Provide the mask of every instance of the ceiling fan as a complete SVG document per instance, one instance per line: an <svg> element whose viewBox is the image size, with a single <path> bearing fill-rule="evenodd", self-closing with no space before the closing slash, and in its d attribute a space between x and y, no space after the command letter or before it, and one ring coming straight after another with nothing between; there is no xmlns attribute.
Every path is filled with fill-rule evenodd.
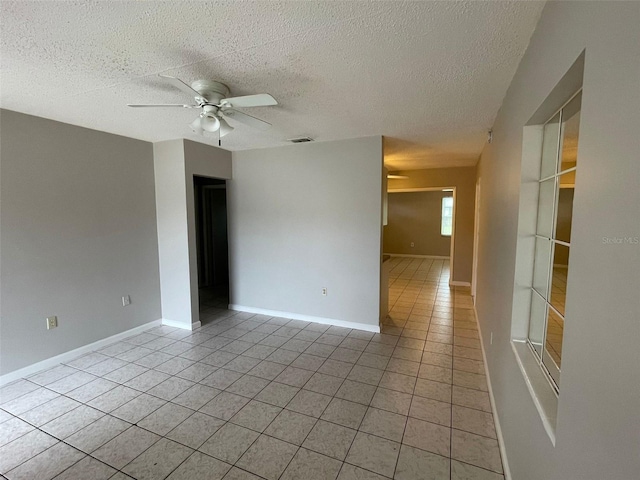
<svg viewBox="0 0 640 480"><path fill-rule="evenodd" d="M226 119L230 118L254 128L262 130L268 129L271 125L267 122L240 111L235 108L278 105L278 102L269 94L259 94L236 97L228 97L230 93L230 88L221 82L206 80L197 80L190 85L177 78L165 75L158 75L175 87L194 97L194 104L128 104L129 107L165 107L200 108L200 115L189 125L196 134L202 135L206 132L218 132L221 138L235 129L227 123Z"/></svg>

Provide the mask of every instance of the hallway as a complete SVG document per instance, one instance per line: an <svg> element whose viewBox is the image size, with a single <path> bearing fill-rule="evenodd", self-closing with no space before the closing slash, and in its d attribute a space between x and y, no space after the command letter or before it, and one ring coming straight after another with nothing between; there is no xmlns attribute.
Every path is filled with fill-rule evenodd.
<svg viewBox="0 0 640 480"><path fill-rule="evenodd" d="M413 424L422 427L416 437L422 439L422 445L413 445L428 451L451 457L451 479L479 479L495 480L503 478L500 455L489 397L482 354L469 287L449 287L449 260L395 257L391 259L389 301L390 313L383 326L382 334L399 336L390 360L405 360L403 374L417 375L407 427ZM416 406L422 403L427 407L422 411ZM434 435L435 431L443 435L439 438ZM407 431L402 443L407 443ZM446 432L441 426L450 427Z"/></svg>
<svg viewBox="0 0 640 480"><path fill-rule="evenodd" d="M0 472L9 479L37 478L42 479L212 479L372 479L500 480L502 469L468 288L449 289L447 261L392 258L390 289L392 310L381 335L307 322L233 312L212 306L202 312L204 327L192 332L161 326L0 389Z"/></svg>

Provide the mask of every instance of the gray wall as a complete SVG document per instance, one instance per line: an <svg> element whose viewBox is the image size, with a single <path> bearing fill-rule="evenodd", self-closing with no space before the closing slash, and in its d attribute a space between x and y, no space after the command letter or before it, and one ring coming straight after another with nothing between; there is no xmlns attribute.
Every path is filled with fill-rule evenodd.
<svg viewBox="0 0 640 480"><path fill-rule="evenodd" d="M194 197L194 175L212 178L227 179L232 178L232 152L208 145L195 142L188 140L184 140L185 175L186 189L186 206L188 229L189 277L191 300L192 321L199 322L199 298L198 289L196 231Z"/></svg>
<svg viewBox="0 0 640 480"><path fill-rule="evenodd" d="M640 2L548 2L494 124L494 142L483 151L478 173L481 179L479 266L477 308L501 427L505 441L508 461L515 480L627 480L637 477L640 466L639 448L640 416L640 328L638 322L640 310L640 246L634 243L608 244L603 238L640 236L640 170L638 166L640 118ZM561 381L555 447L547 435L510 345L519 200L523 128L582 51L586 51L577 176L576 180Z"/></svg>
<svg viewBox="0 0 640 480"><path fill-rule="evenodd" d="M0 114L1 148L1 278L0 374L6 373L160 318L160 301L152 145L146 142L87 129L10 111L2 110ZM46 330L45 317L58 315L59 328ZM122 308L121 298L129 294L133 304Z"/></svg>
<svg viewBox="0 0 640 480"><path fill-rule="evenodd" d="M189 329L199 321L197 261L193 179L194 175L225 179L231 178L231 152L207 145L180 139L154 143L154 157L158 227L159 262L162 298L162 319L169 324Z"/></svg>
<svg viewBox="0 0 640 480"><path fill-rule="evenodd" d="M342 141L306 144L233 153L233 179L228 183L230 252L231 303L236 305L378 326L379 318L381 241L382 144L380 136ZM321 296L322 287L328 288L328 296Z"/></svg>
<svg viewBox="0 0 640 480"><path fill-rule="evenodd" d="M456 209L454 251L454 265L451 280L458 282L471 282L473 266L473 246L475 203L476 167L460 167L456 168L450 168L430 169L393 172L410 177L406 179L389 179L388 190L411 188L456 187Z"/></svg>
<svg viewBox="0 0 640 480"><path fill-rule="evenodd" d="M441 235L442 198L446 196L452 196L452 192L430 191L418 192L394 193L388 194L388 225L384 227L384 253L399 254L445 256L450 256L451 237ZM413 241L415 247L410 247Z"/></svg>
<svg viewBox="0 0 640 480"><path fill-rule="evenodd" d="M188 241L188 227L187 222L185 168L183 140L164 141L153 144L157 225L157 247L159 251L159 264L161 291L162 319L184 328L191 328L192 320Z"/></svg>

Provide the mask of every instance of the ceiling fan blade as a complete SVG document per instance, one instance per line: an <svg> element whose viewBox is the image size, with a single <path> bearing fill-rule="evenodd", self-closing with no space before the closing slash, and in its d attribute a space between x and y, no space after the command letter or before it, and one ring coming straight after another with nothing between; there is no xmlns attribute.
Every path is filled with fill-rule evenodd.
<svg viewBox="0 0 640 480"><path fill-rule="evenodd" d="M171 107L192 108L199 108L199 106L197 105L175 104L127 104L127 106L137 108L139 108L144 107L142 108L151 107Z"/></svg>
<svg viewBox="0 0 640 480"><path fill-rule="evenodd" d="M207 99L201 95L198 91L195 90L190 86L178 78L166 75L159 74L159 78L160 77L166 80L170 83L175 87L190 95L195 97L197 99L201 99L207 102Z"/></svg>
<svg viewBox="0 0 640 480"><path fill-rule="evenodd" d="M230 118L237 121L254 128L261 130L266 130L270 128L271 124L262 120L247 114L239 111L232 108L225 108L224 113L225 117Z"/></svg>
<svg viewBox="0 0 640 480"><path fill-rule="evenodd" d="M259 94L236 97L228 98L221 101L230 105L228 106L241 108L263 106L271 106L279 104L274 97L269 94Z"/></svg>

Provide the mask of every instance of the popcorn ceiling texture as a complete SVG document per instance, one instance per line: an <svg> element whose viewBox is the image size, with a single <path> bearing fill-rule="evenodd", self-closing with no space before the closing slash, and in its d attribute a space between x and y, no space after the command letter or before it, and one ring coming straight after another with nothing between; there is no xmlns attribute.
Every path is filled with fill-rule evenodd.
<svg viewBox="0 0 640 480"><path fill-rule="evenodd" d="M48 2L2 1L0 103L4 108L153 142L182 137L217 145L217 139L194 136L187 125L198 112L185 109L130 110L125 103L185 103L190 99L158 78L157 73L177 76L188 82L201 78L216 79L229 85L233 95L267 92L279 99L280 106L245 110L274 124L270 132L260 132L241 125L223 140L223 147L233 150L283 145L290 138L306 134L320 141L385 134L385 161L391 170L470 165L475 164L512 77L528 43L543 6L544 2L368 2L313 1L269 2L141 2Z"/></svg>

